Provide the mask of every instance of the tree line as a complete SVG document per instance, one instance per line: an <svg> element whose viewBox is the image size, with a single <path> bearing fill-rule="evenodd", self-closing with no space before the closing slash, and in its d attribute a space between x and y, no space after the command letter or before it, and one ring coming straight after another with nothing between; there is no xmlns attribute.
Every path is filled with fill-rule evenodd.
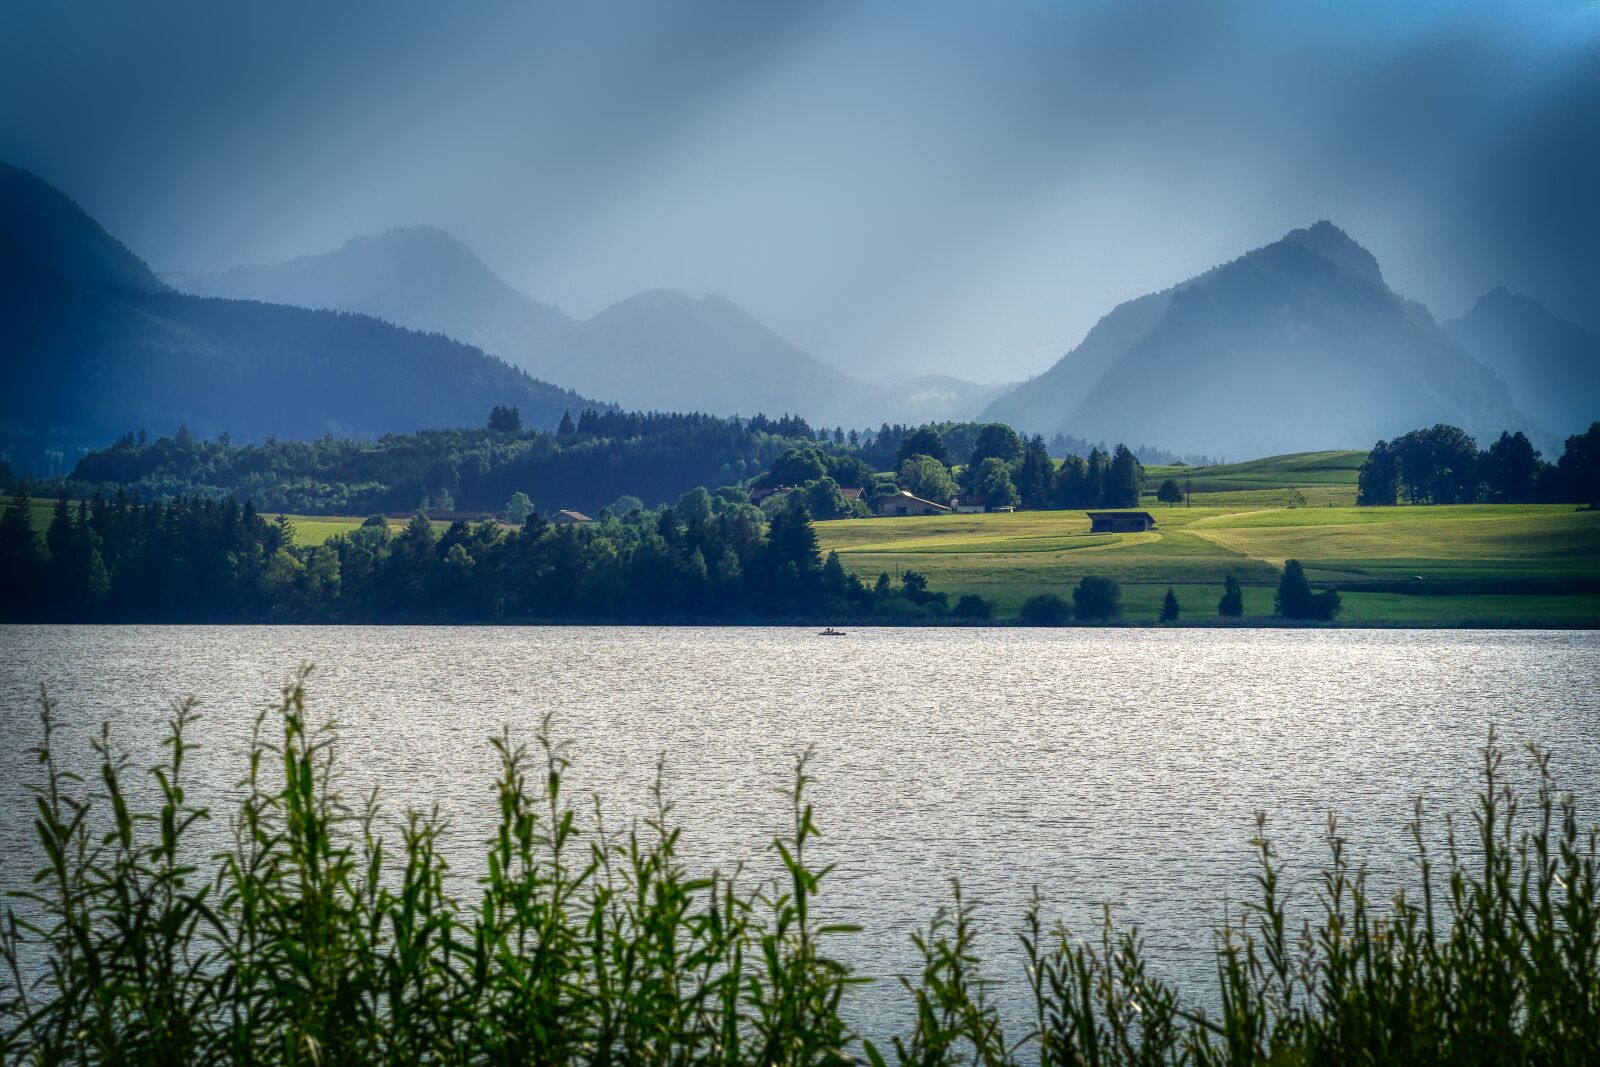
<svg viewBox="0 0 1600 1067"><path fill-rule="evenodd" d="M1524 433L1504 431L1488 449L1480 451L1475 440L1461 428L1445 424L1412 431L1388 441L1379 440L1358 473L1358 503L1365 505L1503 503L1600 503L1600 423L1596 422L1583 434L1567 437L1562 455L1556 463L1545 462Z"/></svg>
<svg viewBox="0 0 1600 1067"><path fill-rule="evenodd" d="M1109 454L1093 446L1087 457L1069 455L1056 464L1042 436L1023 438L1005 424L957 424L960 447L952 446L944 428L929 424L899 435L894 453L882 457L885 474L866 461L869 450L853 453L830 453L808 444L787 450L755 484L759 486L794 486L803 491L817 518L871 514L876 499L904 490L941 505L958 495L980 498L991 507L1023 507L1035 509L1116 508L1137 506L1146 482L1145 469L1132 450L1120 444ZM848 503L838 496L838 488L858 486L865 490L859 503Z"/></svg>
<svg viewBox="0 0 1600 1067"><path fill-rule="evenodd" d="M32 529L30 497L15 497L0 518L0 571L8 580L0 617L12 622L485 622L527 619L616 621L705 620L872 616L925 617L945 614L945 597L914 572L868 584L843 569L835 553L823 560L804 500L796 497L769 519L734 490L711 494L697 487L670 506L585 525L553 525L534 513L518 528L490 521L452 523L442 532L420 514L396 533L381 514L320 545L297 545L295 526L282 516L270 522L249 503L193 497L145 502L124 493L72 503L61 495L42 539Z"/></svg>

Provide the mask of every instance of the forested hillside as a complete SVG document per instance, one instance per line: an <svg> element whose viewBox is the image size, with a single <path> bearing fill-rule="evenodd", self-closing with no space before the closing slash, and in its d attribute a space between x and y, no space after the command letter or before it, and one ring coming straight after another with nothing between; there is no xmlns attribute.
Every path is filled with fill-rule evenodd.
<svg viewBox="0 0 1600 1067"><path fill-rule="evenodd" d="M789 447L816 442L812 429L798 418L733 420L708 416L583 411L567 431L451 429L385 436L374 442L335 437L241 445L184 434L143 442L133 435L83 458L71 474L74 486L88 492L121 488L142 497L227 496L254 502L261 510L311 514L364 514L375 511L408 511L425 505L492 512L501 509L513 493L524 492L541 512L570 508L593 514L626 494L650 505L672 500L693 487L730 485L756 476Z"/></svg>
<svg viewBox="0 0 1600 1067"><path fill-rule="evenodd" d="M142 264L65 196L26 172L0 166L0 333L7 347L6 389L0 390L0 443L19 469L45 473L68 468L77 457L130 431L173 433L182 424L203 437L226 433L239 440L336 434L360 438L430 427L477 424L494 404L517 405L530 425L554 428L564 411L603 406L531 377L482 351L438 335L412 332L369 317L233 300L204 299L168 292Z"/></svg>

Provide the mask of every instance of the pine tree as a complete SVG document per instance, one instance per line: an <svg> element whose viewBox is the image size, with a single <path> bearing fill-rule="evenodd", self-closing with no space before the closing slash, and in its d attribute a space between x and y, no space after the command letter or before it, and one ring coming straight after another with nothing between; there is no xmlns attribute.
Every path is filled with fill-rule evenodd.
<svg viewBox="0 0 1600 1067"><path fill-rule="evenodd" d="M1242 588L1234 576L1230 575L1225 578L1224 592L1218 606L1218 615L1228 617L1242 617L1244 613L1244 602Z"/></svg>
<svg viewBox="0 0 1600 1067"><path fill-rule="evenodd" d="M1283 617L1301 619L1313 617L1313 593L1301 562L1294 558L1286 561L1275 599L1276 613Z"/></svg>
<svg viewBox="0 0 1600 1067"><path fill-rule="evenodd" d="M1170 586L1166 592L1160 611L1160 622L1174 622L1178 620L1181 610L1179 602L1173 590Z"/></svg>

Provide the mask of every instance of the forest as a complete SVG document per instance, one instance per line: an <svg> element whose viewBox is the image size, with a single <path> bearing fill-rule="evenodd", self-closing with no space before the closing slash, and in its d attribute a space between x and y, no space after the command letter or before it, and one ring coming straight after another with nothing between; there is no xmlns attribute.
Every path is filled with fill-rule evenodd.
<svg viewBox="0 0 1600 1067"><path fill-rule="evenodd" d="M704 621L887 616L911 621L945 614L945 599L913 571L869 585L843 570L835 554L824 560L803 499L795 494L769 518L743 501L743 493L695 488L668 507L585 525L551 525L535 512L518 528L492 521L452 523L441 532L420 514L396 534L382 515L319 546L297 546L294 527L283 515L270 522L247 503L192 497L143 503L124 493L72 503L62 495L41 543L30 522L30 498L16 497L0 517L0 572L8 577L0 620L12 622L480 622L541 620L608 621Z"/></svg>

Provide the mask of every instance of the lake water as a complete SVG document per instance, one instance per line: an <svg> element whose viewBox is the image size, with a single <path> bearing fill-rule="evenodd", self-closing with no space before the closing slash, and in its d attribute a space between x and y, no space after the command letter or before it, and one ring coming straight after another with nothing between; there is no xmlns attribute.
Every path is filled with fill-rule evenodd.
<svg viewBox="0 0 1600 1067"><path fill-rule="evenodd" d="M1252 812L1264 808L1304 903L1329 813L1335 811L1380 885L1407 875L1405 822L1419 793L1433 812L1466 813L1491 724L1509 747L1529 741L1555 749L1559 779L1579 796L1586 821L1600 818L1600 634L1577 632L1058 629L862 629L836 640L789 628L0 627L0 721L12 743L0 751L0 879L13 888L24 874L18 854L30 846L26 748L37 736L35 691L44 682L58 703L63 739L79 755L102 720L139 762L157 758L167 705L191 692L202 699L194 791L220 799L238 778L253 718L301 662L315 662L311 703L339 721L349 790L381 786L390 813L437 803L452 823L451 843L464 872L492 814L493 753L486 740L504 724L530 740L545 712L572 746L571 787L604 796L610 819L645 812L657 755L663 756L691 862L726 869L742 858L770 870L766 841L786 824L786 787L795 755L813 745L821 856L838 864L822 903L868 925L840 951L869 973L892 975L913 965L907 934L946 900L951 877L983 904L986 954L1009 1011L1023 991L1014 931L1034 885L1058 915L1088 933L1104 902L1145 929L1158 973L1196 987L1212 976L1208 931L1222 918L1221 901L1250 892ZM867 1027L902 996L887 982L863 992L856 1008Z"/></svg>

